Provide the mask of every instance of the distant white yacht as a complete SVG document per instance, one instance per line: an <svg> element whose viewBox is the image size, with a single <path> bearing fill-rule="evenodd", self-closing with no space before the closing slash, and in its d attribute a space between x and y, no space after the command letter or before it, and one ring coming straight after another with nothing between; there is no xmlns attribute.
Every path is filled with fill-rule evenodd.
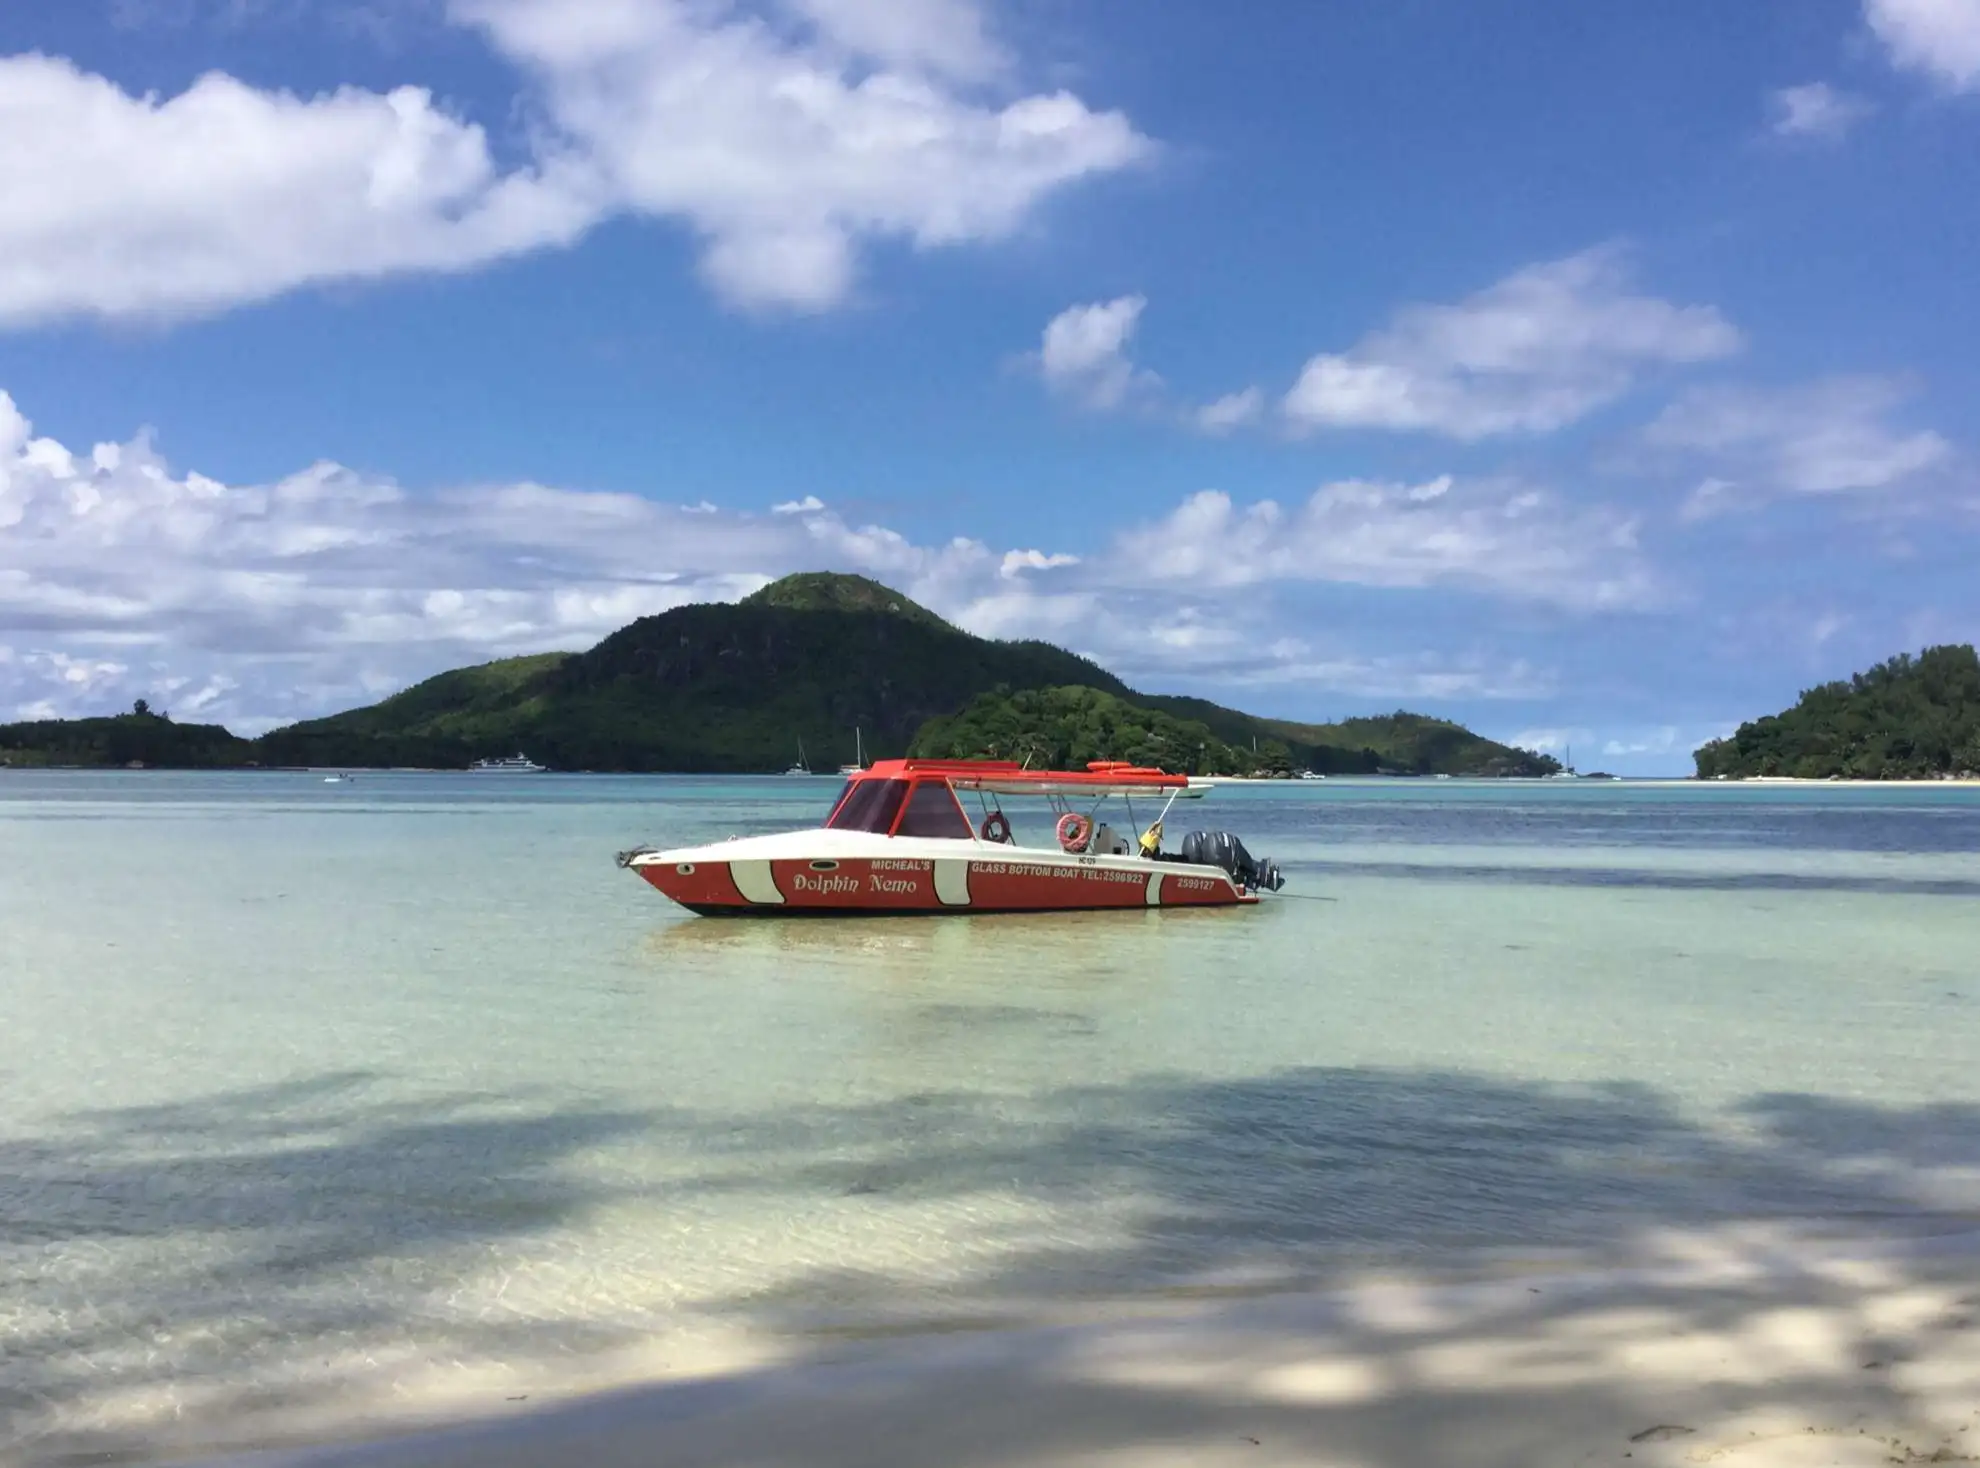
<svg viewBox="0 0 1980 1468"><path fill-rule="evenodd" d="M865 767L863 751L863 742L860 729L856 726L855 732L856 740L856 757L854 762L848 765L842 765L837 772L842 776L849 777L860 773Z"/></svg>
<svg viewBox="0 0 1980 1468"><path fill-rule="evenodd" d="M809 777L813 772L809 768L802 741L799 740L798 760L783 772L785 776Z"/></svg>
<svg viewBox="0 0 1980 1468"><path fill-rule="evenodd" d="M486 758L475 761L468 767L471 772L496 773L531 773L544 772L546 767L534 762L519 752L513 757L491 759Z"/></svg>

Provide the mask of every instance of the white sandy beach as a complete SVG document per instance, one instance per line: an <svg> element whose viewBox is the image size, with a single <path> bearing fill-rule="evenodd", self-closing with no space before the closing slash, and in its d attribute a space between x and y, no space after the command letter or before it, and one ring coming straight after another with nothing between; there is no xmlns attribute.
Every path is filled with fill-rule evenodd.
<svg viewBox="0 0 1980 1468"><path fill-rule="evenodd" d="M1339 1293L1110 1312L1080 1325L899 1341L840 1357L686 1381L660 1381L557 1404L530 1401L520 1386L475 1411L442 1413L421 1433L223 1459L227 1468L533 1468L537 1465L878 1468L912 1465L1328 1465L1333 1468L1552 1468L1595 1463L1791 1468L1980 1460L1980 1236L1923 1245L1817 1246L1753 1228L1662 1237L1629 1271L1573 1276L1529 1274L1483 1283L1370 1282Z"/></svg>

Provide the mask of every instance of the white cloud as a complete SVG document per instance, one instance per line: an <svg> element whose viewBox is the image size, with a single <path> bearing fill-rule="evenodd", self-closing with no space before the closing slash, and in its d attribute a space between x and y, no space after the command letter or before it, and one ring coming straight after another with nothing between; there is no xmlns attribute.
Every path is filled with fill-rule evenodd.
<svg viewBox="0 0 1980 1468"><path fill-rule="evenodd" d="M1886 48L1894 66L1923 73L1949 89L1962 92L1980 86L1980 0L1864 0L1865 19Z"/></svg>
<svg viewBox="0 0 1980 1468"><path fill-rule="evenodd" d="M1830 141L1840 139L1857 123L1869 116L1875 109L1866 99L1836 89L1825 83L1817 82L1778 89L1770 94L1771 131L1780 136L1811 138Z"/></svg>
<svg viewBox="0 0 1980 1468"><path fill-rule="evenodd" d="M966 82L982 82L1003 75L1013 64L1011 56L989 36L981 11L972 0L789 0L792 8L815 26L821 37L842 47L851 57L869 57L887 65L916 69Z"/></svg>
<svg viewBox="0 0 1980 1468"><path fill-rule="evenodd" d="M1504 737L1506 743L1569 760L1584 773L1604 769L1625 773L1670 775L1690 766L1689 752L1710 739L1731 732L1731 727L1705 723L1628 725L1618 728L1592 728L1585 725L1527 727Z"/></svg>
<svg viewBox="0 0 1980 1468"><path fill-rule="evenodd" d="M1330 694L1359 699L1453 700L1458 699L1531 700L1549 698L1557 691L1554 674L1518 657L1502 664L1425 653L1411 656L1367 657L1343 649L1318 647L1302 639L1283 639L1268 647L1269 657L1245 659L1241 648L1222 656L1236 667L1203 669L1203 676L1233 688L1266 688L1290 682L1325 688Z"/></svg>
<svg viewBox="0 0 1980 1468"><path fill-rule="evenodd" d="M1384 587L1456 586L1584 610L1655 605L1664 594L1638 551L1635 521L1607 510L1576 510L1534 490L1489 481L1457 487L1446 477L1415 486L1354 481L1327 484L1300 505L1285 507L1266 499L1240 509L1224 492L1199 492L1163 521L1125 536L1120 557L1147 575L1179 584L1235 587L1266 581L1328 581Z"/></svg>
<svg viewBox="0 0 1980 1468"><path fill-rule="evenodd" d="M1565 753L1578 740L1586 744L1594 738L1592 731L1578 727L1537 727L1523 729L1510 736L1505 742L1515 747L1558 756Z"/></svg>
<svg viewBox="0 0 1980 1468"><path fill-rule="evenodd" d="M59 652L41 652L27 654L21 661L29 667L43 670L47 680L81 693L89 693L113 684L128 672L127 664L114 661L73 657Z"/></svg>
<svg viewBox="0 0 1980 1468"><path fill-rule="evenodd" d="M1617 768L1666 768L1669 756L1684 756L1717 732L1704 726L1681 727L1667 724L1608 731L1582 726L1547 726L1524 728L1506 737L1505 742L1564 760L1576 754L1574 764L1584 771L1596 769L1596 760L1620 762Z"/></svg>
<svg viewBox="0 0 1980 1468"><path fill-rule="evenodd" d="M1679 397L1643 431L1642 440L1650 448L1705 462L1714 471L1693 493L1684 510L1689 518L1699 518L1745 502L1782 494L1824 495L1891 491L1949 463L1953 447L1935 431L1902 428L1891 421L1907 395L1901 385L1880 378L1841 377L1779 390L1728 386L1695 389Z"/></svg>
<svg viewBox="0 0 1980 1468"><path fill-rule="evenodd" d="M350 88L308 100L252 87L214 72L173 98L135 97L63 60L29 55L0 58L0 220L0 326L81 313L113 317L193 315L325 280L370 278L408 270L455 270L577 237L597 215L583 175L563 163L501 174L480 128L451 114L423 90L406 86L383 95Z"/></svg>
<svg viewBox="0 0 1980 1468"><path fill-rule="evenodd" d="M1373 653L1338 634L1261 636L1258 613L1263 587L1192 589L1165 582L1106 581L1103 568L1088 560L1080 576L1013 594L995 587L951 608L951 619L985 636L1045 638L1090 655L1135 686L1157 690L1175 687L1177 680L1244 693L1246 706L1268 711L1292 689L1305 688L1354 699L1543 698L1554 692L1553 675L1524 660L1439 652Z"/></svg>
<svg viewBox="0 0 1980 1468"><path fill-rule="evenodd" d="M0 392L0 528L8 551L0 567L0 637L15 652L0 669L0 711L53 699L68 713L179 689L173 703L257 726L370 699L444 667L521 652L586 646L627 621L689 601L734 598L789 570L829 565L861 570L883 561L912 588L967 563L948 547L926 552L844 524L828 513L752 516L659 504L637 496L560 490L527 483L468 487L426 496L325 463L264 486L227 486L195 473L175 474L143 438L79 453L32 433L10 398ZM988 578L995 559L979 549Z"/></svg>
<svg viewBox="0 0 1980 1468"><path fill-rule="evenodd" d="M1048 387L1095 409L1119 407L1133 392L1153 389L1160 380L1135 366L1127 351L1146 303L1145 298L1134 294L1109 301L1070 307L1056 315L1045 327L1035 361Z"/></svg>
<svg viewBox="0 0 1980 1468"><path fill-rule="evenodd" d="M1607 739L1603 745L1603 753L1612 756L1656 755L1669 754L1680 749L1680 731L1676 726L1664 725L1633 733L1625 737Z"/></svg>
<svg viewBox="0 0 1980 1468"><path fill-rule="evenodd" d="M1647 370L1724 358L1740 349L1740 334L1711 306L1682 306L1631 291L1629 274L1619 252L1605 247L1522 270L1454 305L1415 305L1400 311L1391 324L1343 353L1313 356L1282 404L1294 428L1366 428L1428 431L1466 440L1511 433L1543 433L1562 428L1627 392Z"/></svg>
<svg viewBox="0 0 1980 1468"><path fill-rule="evenodd" d="M1165 392L1162 377L1138 365L1129 350L1148 302L1139 294L1069 307L1050 320L1043 333L1040 349L1027 357L1053 391L1093 409L1116 409L1131 404L1155 404ZM1264 394L1255 385L1196 407L1171 405L1181 421L1203 432L1217 437L1260 420L1265 406Z"/></svg>
<svg viewBox="0 0 1980 1468"><path fill-rule="evenodd" d="M170 467L145 437L80 452L34 433L4 391L0 395L0 717L101 712L137 697L247 731L376 699L442 669L511 654L585 647L631 620L691 601L734 599L789 571L826 568L871 574L978 633L1055 639L1159 688L1175 680L1310 686L1358 696L1532 696L1548 676L1489 657L1392 656L1303 634L1259 637L1261 605L1279 590L1322 581L1394 587L1449 586L1578 608L1641 604L1655 597L1627 522L1607 513L1569 511L1536 492L1489 484L1329 485L1303 507L1237 510L1221 495L1198 496L1154 524L1127 529L1093 558L1034 547L995 549L969 537L922 545L885 526L852 524L827 507L756 515L525 483L473 485L425 495L327 463L265 485L234 486Z"/></svg>
<svg viewBox="0 0 1980 1468"><path fill-rule="evenodd" d="M619 0L573 8L566 0L452 0L455 16L484 30L499 51L535 78L551 133L602 176L612 197L633 211L686 221L703 240L702 273L723 297L744 305L817 310L840 302L850 290L860 242L891 237L924 247L1000 239L1017 229L1046 195L1081 178L1120 169L1148 155L1149 145L1119 112L1095 112L1070 93L1033 94L994 107L948 85L958 72L994 65L975 7L960 0L890 0L886 6L835 1L806 8L823 33L819 45L794 40L731 4L664 0Z"/></svg>
<svg viewBox="0 0 1980 1468"><path fill-rule="evenodd" d="M1224 396L1195 410L1193 417L1196 426L1205 433L1220 435L1256 422L1262 417L1265 405L1264 394L1260 388L1253 386Z"/></svg>
<svg viewBox="0 0 1980 1468"><path fill-rule="evenodd" d="M821 511L826 508L825 503L814 495L806 495L800 500L788 501L774 505L772 512L778 515L805 515ZM698 513L705 513L715 509L704 501L692 508Z"/></svg>
<svg viewBox="0 0 1980 1468"><path fill-rule="evenodd" d="M609 0L577 8L556 0L452 0L450 15L481 32L530 79L536 116L524 165L498 167L483 129L414 86L381 94L351 87L305 99L211 72L174 97L136 96L59 58L23 54L0 60L0 327L77 316L168 319L210 313L315 283L472 268L522 252L571 243L604 217L627 212L678 221L702 239L702 273L727 300L749 306L820 310L847 297L864 242L891 238L926 247L1002 239L1056 189L1144 158L1151 147L1118 112L1094 112L1066 91L984 102L963 86L1005 66L969 0L798 0L809 27L795 35L720 0Z"/></svg>
<svg viewBox="0 0 1980 1468"><path fill-rule="evenodd" d="M1067 553L1047 553L1036 549L1011 550L1003 556L1000 566L1000 574L1007 579L1018 577L1026 571L1050 570L1079 564L1080 557Z"/></svg>

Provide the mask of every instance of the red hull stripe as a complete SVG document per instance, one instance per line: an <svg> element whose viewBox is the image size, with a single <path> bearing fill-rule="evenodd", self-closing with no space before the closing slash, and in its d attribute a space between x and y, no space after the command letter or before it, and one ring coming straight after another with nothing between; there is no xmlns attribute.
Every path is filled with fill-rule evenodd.
<svg viewBox="0 0 1980 1468"><path fill-rule="evenodd" d="M691 907L744 907L749 905L732 879L727 862L672 865L642 864L636 868L640 875L658 890L675 901Z"/></svg>
<svg viewBox="0 0 1980 1468"><path fill-rule="evenodd" d="M739 885L722 861L687 865L645 864L637 870L666 896L697 911L804 912L1003 912L1232 905L1248 900L1225 877L1161 871L1153 863L1144 868L1038 864L975 859L899 860L859 858L835 861L776 860L767 864L781 902L754 900L741 889L761 886L759 877Z"/></svg>

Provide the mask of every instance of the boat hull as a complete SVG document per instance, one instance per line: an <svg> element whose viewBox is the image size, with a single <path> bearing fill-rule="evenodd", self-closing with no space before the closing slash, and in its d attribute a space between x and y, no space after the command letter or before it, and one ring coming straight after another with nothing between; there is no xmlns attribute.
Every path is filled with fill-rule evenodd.
<svg viewBox="0 0 1980 1468"><path fill-rule="evenodd" d="M706 916L813 916L970 914L1234 906L1257 902L1217 868L1135 859L1025 857L990 853L931 857L746 858L683 852L642 854L628 864L652 886L682 906Z"/></svg>

